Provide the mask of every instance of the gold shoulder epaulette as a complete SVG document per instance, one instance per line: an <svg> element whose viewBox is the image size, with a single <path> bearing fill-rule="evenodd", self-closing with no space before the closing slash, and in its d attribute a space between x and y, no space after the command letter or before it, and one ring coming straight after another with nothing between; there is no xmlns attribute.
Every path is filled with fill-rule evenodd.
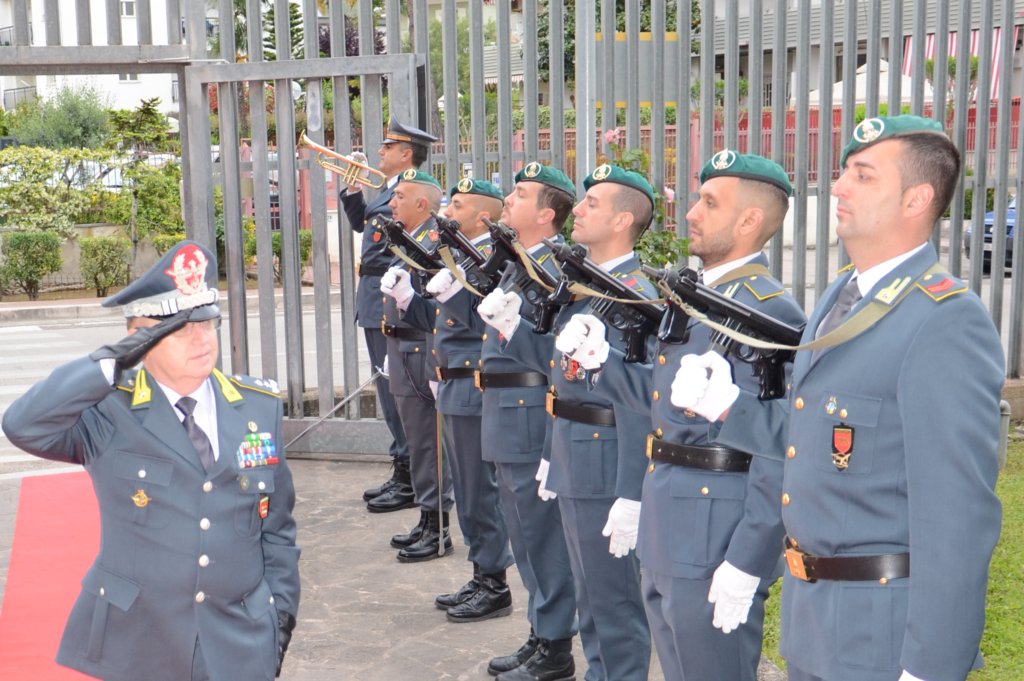
<svg viewBox="0 0 1024 681"><path fill-rule="evenodd" d="M952 296L969 290L969 287L963 282L948 274L940 273L936 274L926 274L916 282L916 286L931 298L937 302L944 300Z"/></svg>
<svg viewBox="0 0 1024 681"><path fill-rule="evenodd" d="M784 293L784 289L780 283L769 276L753 275L746 278L744 285L759 301L763 301L778 295Z"/></svg>
<svg viewBox="0 0 1024 681"><path fill-rule="evenodd" d="M845 273L854 269L855 265L851 263L846 266L842 268L837 271L837 275Z"/></svg>
<svg viewBox="0 0 1024 681"><path fill-rule="evenodd" d="M230 383L246 389L279 398L281 398L280 389L277 382L271 379L263 379L255 378L247 375L235 374L230 376Z"/></svg>

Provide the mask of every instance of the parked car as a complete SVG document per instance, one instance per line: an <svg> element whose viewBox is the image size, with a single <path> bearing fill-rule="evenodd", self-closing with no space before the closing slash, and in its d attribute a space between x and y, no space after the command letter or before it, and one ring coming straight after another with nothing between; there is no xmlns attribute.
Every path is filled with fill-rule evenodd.
<svg viewBox="0 0 1024 681"><path fill-rule="evenodd" d="M983 264L983 271L987 273L991 271L991 261L993 246L993 238L994 212L990 212L985 215L985 222ZM1006 243L1005 266L1012 267L1013 240L1015 229L1015 219L1016 197L1012 197L1008 205L1007 214L1007 228ZM973 222L965 228L963 236L965 254L970 258Z"/></svg>

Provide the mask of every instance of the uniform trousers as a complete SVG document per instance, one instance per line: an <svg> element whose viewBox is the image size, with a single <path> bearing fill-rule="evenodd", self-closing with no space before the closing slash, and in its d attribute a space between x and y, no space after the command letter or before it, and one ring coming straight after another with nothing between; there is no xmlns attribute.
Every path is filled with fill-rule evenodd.
<svg viewBox="0 0 1024 681"><path fill-rule="evenodd" d="M575 578L581 642L589 666L584 681L646 681L650 662L651 639L640 586L640 564L634 550L619 559L609 552L609 539L601 534L614 498L592 499L569 499L559 494L558 499L573 573Z"/></svg>
<svg viewBox="0 0 1024 681"><path fill-rule="evenodd" d="M443 495L442 511L449 512L454 502L450 464L442 459L442 483L443 493L439 492L438 477L438 469L437 412L419 396L394 395L403 428L409 434L408 445L414 499L422 511L438 511L439 497Z"/></svg>
<svg viewBox="0 0 1024 681"><path fill-rule="evenodd" d="M727 635L713 625L714 604L707 602L712 580L675 578L645 569L642 576L642 590L652 636L666 681L755 681L762 648L764 606L772 580L761 580L746 622Z"/></svg>
<svg viewBox="0 0 1024 681"><path fill-rule="evenodd" d="M375 382L377 395L386 423L393 438L389 451L391 456L404 459L409 459L409 451L405 433L401 423L395 399L391 393L388 378L380 375ZM383 368L384 361L387 356L387 340L379 328L364 328L363 331L372 368Z"/></svg>
<svg viewBox="0 0 1024 681"><path fill-rule="evenodd" d="M454 486L456 512L463 536L469 547L468 560L479 565L483 574L494 574L506 569L514 562L509 547L509 537L498 488L494 463L482 460L481 447L481 416L443 414L443 437Z"/></svg>
<svg viewBox="0 0 1024 681"><path fill-rule="evenodd" d="M535 478L538 463L496 463L497 473L512 551L523 583L529 594L528 619L538 638L557 640L571 638L580 630L576 614L575 583L571 566L558 502L541 500L537 495L538 483Z"/></svg>

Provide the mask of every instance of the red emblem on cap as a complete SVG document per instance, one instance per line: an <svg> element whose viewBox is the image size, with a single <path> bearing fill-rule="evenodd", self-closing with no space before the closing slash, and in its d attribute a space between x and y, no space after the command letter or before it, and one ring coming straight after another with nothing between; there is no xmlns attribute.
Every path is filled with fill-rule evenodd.
<svg viewBox="0 0 1024 681"><path fill-rule="evenodd" d="M194 245L187 245L180 249L172 261L172 267L165 270L165 274L174 279L176 288L183 294L187 296L198 294L207 290L207 286L205 281L207 269L209 262L200 248Z"/></svg>

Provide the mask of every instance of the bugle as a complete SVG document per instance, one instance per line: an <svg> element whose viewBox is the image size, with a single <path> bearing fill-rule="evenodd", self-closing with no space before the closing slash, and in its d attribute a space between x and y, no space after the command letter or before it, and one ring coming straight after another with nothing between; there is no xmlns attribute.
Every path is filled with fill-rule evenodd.
<svg viewBox="0 0 1024 681"><path fill-rule="evenodd" d="M387 178L383 173L377 170L318 144L309 139L304 130L300 137L300 144L317 152L316 162L322 167L337 174L345 184L360 184L377 189L383 187ZM348 165L343 167L330 160L330 158L336 159ZM378 179L375 184L374 177Z"/></svg>

